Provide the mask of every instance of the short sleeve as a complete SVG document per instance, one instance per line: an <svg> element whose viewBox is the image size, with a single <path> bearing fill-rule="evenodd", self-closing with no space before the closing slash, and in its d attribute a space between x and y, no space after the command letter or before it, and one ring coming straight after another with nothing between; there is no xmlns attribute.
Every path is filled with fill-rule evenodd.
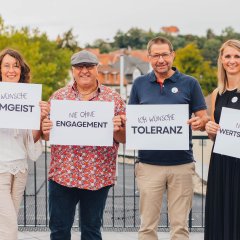
<svg viewBox="0 0 240 240"><path fill-rule="evenodd" d="M130 105L139 104L139 100L137 92L136 81L137 81L136 79L132 87L130 95L128 104Z"/></svg>
<svg viewBox="0 0 240 240"><path fill-rule="evenodd" d="M198 111L207 109L206 103L199 83L195 78L195 80L192 87L191 94L191 101L190 106L191 112L195 113L196 112Z"/></svg>

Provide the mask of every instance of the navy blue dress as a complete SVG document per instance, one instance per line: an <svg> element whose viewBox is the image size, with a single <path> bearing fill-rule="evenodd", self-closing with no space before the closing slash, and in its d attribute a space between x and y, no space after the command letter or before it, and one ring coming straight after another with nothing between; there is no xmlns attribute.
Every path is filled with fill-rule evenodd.
<svg viewBox="0 0 240 240"><path fill-rule="evenodd" d="M212 152L210 161L208 177L206 200L205 217L205 231L204 240L240 240L240 159L215 153ZM220 96L218 93L216 100L214 116L216 122L219 123L222 107L226 107L240 110L240 94L235 90L231 91L227 91ZM239 150L240 152L240 145Z"/></svg>

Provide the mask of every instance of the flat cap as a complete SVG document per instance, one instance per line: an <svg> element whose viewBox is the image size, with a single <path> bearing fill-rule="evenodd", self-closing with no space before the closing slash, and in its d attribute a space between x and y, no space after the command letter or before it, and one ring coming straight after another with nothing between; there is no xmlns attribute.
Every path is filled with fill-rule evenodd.
<svg viewBox="0 0 240 240"><path fill-rule="evenodd" d="M75 65L86 64L84 63L88 64L97 65L99 62L97 56L90 52L86 50L81 50L83 51L80 51L72 55L71 60L71 65Z"/></svg>

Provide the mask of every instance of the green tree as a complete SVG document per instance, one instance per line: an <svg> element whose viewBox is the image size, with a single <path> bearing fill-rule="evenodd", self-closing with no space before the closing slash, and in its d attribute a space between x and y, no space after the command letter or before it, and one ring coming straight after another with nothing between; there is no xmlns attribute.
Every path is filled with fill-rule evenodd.
<svg viewBox="0 0 240 240"><path fill-rule="evenodd" d="M206 35L207 39L212 39L216 37L216 36L213 31L212 29L207 29Z"/></svg>
<svg viewBox="0 0 240 240"><path fill-rule="evenodd" d="M73 29L72 28L67 31L68 32L63 33L62 37L60 36L58 37L57 42L58 46L61 48L65 48L69 49L73 52L74 52L80 49L78 45L77 36L74 36L73 31Z"/></svg>
<svg viewBox="0 0 240 240"><path fill-rule="evenodd" d="M173 38L172 42L174 49L174 50L178 50L177 49L185 47L187 43L185 38L182 34L181 36L176 36L178 37Z"/></svg>
<svg viewBox="0 0 240 240"><path fill-rule="evenodd" d="M199 82L202 88L204 95L211 93L216 86L216 69L211 67L209 62L204 60L203 56L201 55L201 51L200 51L195 43L190 43L192 44L189 44L185 47L177 50L176 53L175 64L178 69L182 72L188 75L190 75L196 78Z"/></svg>
<svg viewBox="0 0 240 240"><path fill-rule="evenodd" d="M226 27L226 28L222 30L222 34L218 37L221 39L222 43L230 39L240 39L240 33L235 32L235 30L231 27Z"/></svg>
<svg viewBox="0 0 240 240"><path fill-rule="evenodd" d="M113 45L115 49L116 48L117 49L118 48L122 49L120 48L127 48L129 43L129 37L122 31L120 30L119 29L114 37L114 41Z"/></svg>
<svg viewBox="0 0 240 240"><path fill-rule="evenodd" d="M30 66L31 70L32 80L33 83L38 83L43 84L43 99L47 100L51 94L59 88L64 86L69 79L70 58L72 51L68 49L63 49L58 47L56 41L50 41L45 33L40 33L36 28L34 31L30 31L29 28L25 27L19 30L18 30L13 27L5 27L1 29L0 42L0 49L8 48L12 48L20 51Z"/></svg>
<svg viewBox="0 0 240 240"><path fill-rule="evenodd" d="M217 64L218 52L221 45L222 44L220 40L216 38L210 38L212 39L207 39L205 42L202 50L202 54L205 60L210 62L211 66L215 66L216 68Z"/></svg>
<svg viewBox="0 0 240 240"><path fill-rule="evenodd" d="M4 25L4 21L2 17L0 15L0 34L3 34L5 28Z"/></svg>
<svg viewBox="0 0 240 240"><path fill-rule="evenodd" d="M133 49L145 49L149 40L153 37L154 37L154 33L150 30L149 31L145 31L139 28L131 28L125 33L119 30L116 34L114 38L113 47L116 48L126 48L130 47Z"/></svg>
<svg viewBox="0 0 240 240"><path fill-rule="evenodd" d="M91 48L99 48L101 54L102 53L108 53L113 50L111 45L112 44L102 39L96 39L93 43L92 45L89 45L86 47Z"/></svg>
<svg viewBox="0 0 240 240"><path fill-rule="evenodd" d="M38 52L40 55L38 59L36 59L35 64L32 69L33 69L32 74L34 82L39 83L43 83L43 99L47 99L53 92L60 88L64 86L69 79L70 59L73 52L67 48L59 49L55 41L50 41L45 34L39 36L35 36L34 42L38 42L39 44ZM36 55L37 57L37 52Z"/></svg>
<svg viewBox="0 0 240 240"><path fill-rule="evenodd" d="M142 49L145 45L146 47L146 35L147 35L145 31L141 29L137 28L131 28L127 33L127 35L129 39L128 47L129 45L131 48L138 49Z"/></svg>

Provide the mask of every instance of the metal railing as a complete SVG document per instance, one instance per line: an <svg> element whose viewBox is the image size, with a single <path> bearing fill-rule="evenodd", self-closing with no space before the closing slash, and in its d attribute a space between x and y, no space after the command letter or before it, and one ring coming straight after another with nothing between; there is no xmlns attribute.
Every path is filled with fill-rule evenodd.
<svg viewBox="0 0 240 240"><path fill-rule="evenodd" d="M140 223L138 206L139 198L135 180L135 171L134 173L136 156L135 152L130 153L126 153L122 145L122 154L119 154L117 183L110 191L108 197L104 214L103 227L105 230L124 231L137 231ZM27 230L31 228L43 231L48 228L48 223L49 219L48 212L48 183L47 178L50 155L47 145L45 143L45 152L37 162L29 162L29 175L26 189L24 195L23 201L20 209L18 223L19 221L19 228L22 229ZM205 196L204 192L206 181L204 180L204 174L208 170L204 170L205 162L208 162L210 153L211 146L207 146L208 141L206 136L193 136L194 147L197 147L197 158L200 170L196 176L197 177L199 186L194 195L192 211L189 216L189 225L190 231L202 231L204 227L204 210ZM167 231L169 227L167 211L166 196L164 196L161 214L161 221L159 225L159 230L163 231ZM77 208L74 224L74 228L78 228L79 224L79 211Z"/></svg>

